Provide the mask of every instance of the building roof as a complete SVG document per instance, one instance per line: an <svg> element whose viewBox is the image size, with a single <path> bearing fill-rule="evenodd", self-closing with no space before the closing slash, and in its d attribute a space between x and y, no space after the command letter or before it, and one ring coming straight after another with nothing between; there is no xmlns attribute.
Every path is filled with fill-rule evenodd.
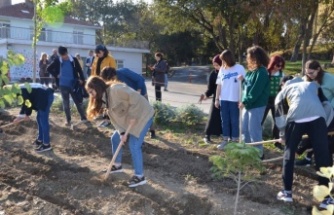
<svg viewBox="0 0 334 215"><path fill-rule="evenodd" d="M32 3L18 3L20 4L16 4L3 7L0 8L0 16L5 17L12 17L24 19L32 19L34 14L34 8ZM92 23L80 20L75 19L69 16L66 16L64 19L64 23L77 25L81 25L95 27Z"/></svg>

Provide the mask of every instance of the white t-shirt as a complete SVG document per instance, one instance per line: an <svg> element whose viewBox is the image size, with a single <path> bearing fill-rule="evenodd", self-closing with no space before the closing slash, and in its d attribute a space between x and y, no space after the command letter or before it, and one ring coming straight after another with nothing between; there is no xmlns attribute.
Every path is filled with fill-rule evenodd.
<svg viewBox="0 0 334 215"><path fill-rule="evenodd" d="M235 64L235 65L229 68L225 69L222 66L219 72L217 78L216 84L221 86L221 90L219 99L222 100L227 101L238 102L240 99L240 94L239 90L240 81L238 80L238 76L240 75L245 76L246 71L244 67L243 66L239 64Z"/></svg>

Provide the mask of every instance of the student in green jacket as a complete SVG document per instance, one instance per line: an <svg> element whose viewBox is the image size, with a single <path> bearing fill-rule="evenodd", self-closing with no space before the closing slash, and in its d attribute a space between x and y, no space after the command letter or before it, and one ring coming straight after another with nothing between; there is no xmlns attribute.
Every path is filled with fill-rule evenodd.
<svg viewBox="0 0 334 215"><path fill-rule="evenodd" d="M246 74L243 83L243 87L242 100L240 104L239 103L239 108L243 108L242 116L242 128L243 142L248 143L262 141L262 128L261 123L268 101L270 89L268 72L266 68L267 68L269 62L269 58L267 54L260 46L254 46L247 49L247 66L249 71ZM260 156L263 160L263 146L261 145L256 146L260 151Z"/></svg>

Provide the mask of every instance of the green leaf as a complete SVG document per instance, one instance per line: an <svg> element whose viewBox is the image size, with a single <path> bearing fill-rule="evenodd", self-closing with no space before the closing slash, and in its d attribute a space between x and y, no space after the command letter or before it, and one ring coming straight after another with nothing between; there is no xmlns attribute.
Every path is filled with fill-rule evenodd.
<svg viewBox="0 0 334 215"><path fill-rule="evenodd" d="M5 108L5 104L3 100L3 99L0 98L0 108Z"/></svg>
<svg viewBox="0 0 334 215"><path fill-rule="evenodd" d="M16 83L12 85L12 89L13 93L20 94L21 93L21 89L19 85Z"/></svg>
<svg viewBox="0 0 334 215"><path fill-rule="evenodd" d="M11 95L9 94L4 95L3 97L8 104L9 102L10 106L13 102L13 99Z"/></svg>
<svg viewBox="0 0 334 215"><path fill-rule="evenodd" d="M9 82L9 80L7 76L2 76L2 81L6 84L10 83ZM1 82L0 84L2 84Z"/></svg>
<svg viewBox="0 0 334 215"><path fill-rule="evenodd" d="M24 100L22 96L19 96L17 97L18 105L22 105L24 102Z"/></svg>
<svg viewBox="0 0 334 215"><path fill-rule="evenodd" d="M29 83L24 83L25 88L27 89L28 93L31 93L32 89Z"/></svg>
<svg viewBox="0 0 334 215"><path fill-rule="evenodd" d="M8 63L5 61L3 61L1 66L0 69L2 72L8 72L9 68Z"/></svg>
<svg viewBox="0 0 334 215"><path fill-rule="evenodd" d="M31 102L29 100L25 100L25 107L26 105L29 109L32 105Z"/></svg>

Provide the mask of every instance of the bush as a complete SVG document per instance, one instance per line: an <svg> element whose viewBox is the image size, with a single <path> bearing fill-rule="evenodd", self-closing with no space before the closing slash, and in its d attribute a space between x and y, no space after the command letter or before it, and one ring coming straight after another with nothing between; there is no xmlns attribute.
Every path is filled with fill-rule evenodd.
<svg viewBox="0 0 334 215"><path fill-rule="evenodd" d="M204 115L203 111L193 104L189 105L187 105L177 109L177 116L176 121L180 122L185 125L189 126L196 125L202 122L204 117Z"/></svg>
<svg viewBox="0 0 334 215"><path fill-rule="evenodd" d="M154 101L152 105L155 111L154 122L154 123L159 124L165 124L174 121L175 117L176 114L174 109L169 104L165 104L158 101Z"/></svg>

